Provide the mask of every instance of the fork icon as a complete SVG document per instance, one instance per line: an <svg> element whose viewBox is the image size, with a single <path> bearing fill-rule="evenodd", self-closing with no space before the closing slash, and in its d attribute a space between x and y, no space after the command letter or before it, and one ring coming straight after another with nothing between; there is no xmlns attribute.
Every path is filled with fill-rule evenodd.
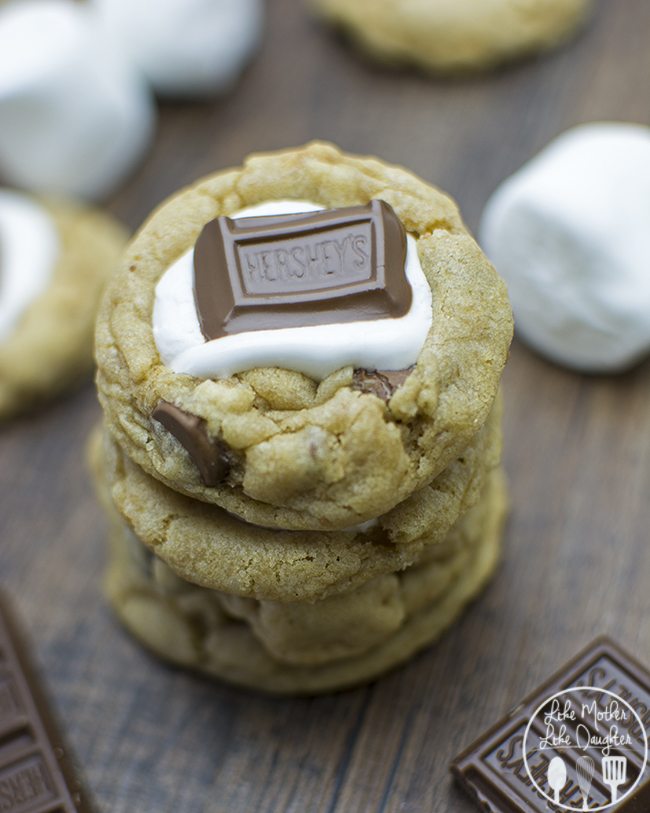
<svg viewBox="0 0 650 813"><path fill-rule="evenodd" d="M602 774L604 783L609 786L611 793L611 800L614 804L618 799L618 787L626 782L627 774L627 758L623 756L612 756L610 757L603 757L602 762Z"/></svg>

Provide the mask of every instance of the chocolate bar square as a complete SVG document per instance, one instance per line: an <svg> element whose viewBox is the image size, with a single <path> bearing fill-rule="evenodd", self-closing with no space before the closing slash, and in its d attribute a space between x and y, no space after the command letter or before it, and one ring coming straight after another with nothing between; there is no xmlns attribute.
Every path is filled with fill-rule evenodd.
<svg viewBox="0 0 650 813"><path fill-rule="evenodd" d="M196 243L194 254L194 296L202 332L207 340L249 331L400 317L408 313L413 295L405 273L406 237L403 225L391 207L383 201L373 200L369 205L299 214L235 219L220 217L205 226Z"/></svg>
<svg viewBox="0 0 650 813"><path fill-rule="evenodd" d="M650 774L648 768L648 727L650 723L650 672L608 638L600 638L535 691L454 760L451 769L458 782L476 800L483 813L537 813L567 810L610 810L619 813L650 813Z"/></svg>
<svg viewBox="0 0 650 813"><path fill-rule="evenodd" d="M68 748L50 711L39 682L29 660L24 642L6 604L0 595L0 810L15 813L89 813L91 808L70 755Z"/></svg>

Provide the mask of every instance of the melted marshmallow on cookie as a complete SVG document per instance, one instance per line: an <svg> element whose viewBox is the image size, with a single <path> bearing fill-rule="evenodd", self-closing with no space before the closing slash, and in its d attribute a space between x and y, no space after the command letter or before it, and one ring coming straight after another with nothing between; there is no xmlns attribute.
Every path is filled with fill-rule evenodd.
<svg viewBox="0 0 650 813"><path fill-rule="evenodd" d="M205 378L224 377L258 367L277 367L299 371L319 381L344 366L376 370L401 370L415 365L432 323L432 294L419 260L416 239L408 234L405 273L413 294L410 308L404 317L244 332L207 341L202 333L194 297L194 248L187 252L166 271L157 284L153 316L153 333L162 361L174 371ZM232 219L322 211L323 207L308 202L274 201L250 207L230 215Z"/></svg>
<svg viewBox="0 0 650 813"><path fill-rule="evenodd" d="M20 318L29 306L48 287L59 253L59 238L54 222L45 209L26 197L14 192L0 191L0 341L10 336Z"/></svg>

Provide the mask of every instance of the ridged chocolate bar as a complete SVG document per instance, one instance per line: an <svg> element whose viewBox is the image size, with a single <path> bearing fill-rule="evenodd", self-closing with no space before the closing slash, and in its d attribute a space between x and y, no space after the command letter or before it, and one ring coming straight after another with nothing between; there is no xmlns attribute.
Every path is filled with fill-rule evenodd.
<svg viewBox="0 0 650 813"><path fill-rule="evenodd" d="M650 774L645 756L648 728L650 724L650 672L609 639L600 637L475 742L453 762L451 769L459 783L474 799L483 813L545 813L564 810L605 810L617 813L650 813ZM626 782L618 787L619 801L613 803L611 783L615 766L604 761L603 750L592 743L592 736L608 737L612 720L596 723L592 713L606 716L617 707L628 717L613 722L627 742L619 747L612 747L608 755L614 760L625 760ZM577 687L583 688L559 696L557 706L552 705L552 696ZM553 782L551 762L555 759L561 764ZM553 784L557 784L559 805L555 803ZM626 797L622 797L638 778L637 786ZM578 708L581 713L571 720L571 710ZM547 748L539 749L544 740L551 741ZM624 700L636 714L632 714L626 705L614 699ZM564 739L560 736L562 724L566 727ZM524 738L531 719L530 735ZM567 698L571 698L570 706L565 705Z"/></svg>
<svg viewBox="0 0 650 813"><path fill-rule="evenodd" d="M373 200L368 205L300 214L233 219L222 216L206 224L196 243L194 253L194 296L202 332L207 340L248 331L337 323L403 316L408 312L412 299L412 291L405 272L406 234L403 225L391 207L383 201Z"/></svg>
<svg viewBox="0 0 650 813"><path fill-rule="evenodd" d="M29 660L24 641L11 615L5 600L0 595L0 810L4 813L90 813L91 808L71 759L70 753L48 707L43 693Z"/></svg>

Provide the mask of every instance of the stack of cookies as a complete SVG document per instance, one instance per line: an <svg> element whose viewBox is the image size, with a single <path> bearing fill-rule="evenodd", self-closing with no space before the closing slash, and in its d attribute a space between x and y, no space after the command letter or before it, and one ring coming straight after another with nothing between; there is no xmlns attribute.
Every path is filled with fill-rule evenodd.
<svg viewBox="0 0 650 813"><path fill-rule="evenodd" d="M312 144L300 149L251 157L242 168L211 176L170 199L145 223L106 292L97 326L98 389L105 420L92 445L97 482L111 520L111 557L107 583L110 600L123 622L143 642L166 659L233 682L271 692L313 693L337 689L373 678L436 639L484 584L497 563L506 499L499 463L501 442L499 384L513 330L505 286L465 229L453 201L408 172L373 159L348 156L327 144Z"/></svg>

